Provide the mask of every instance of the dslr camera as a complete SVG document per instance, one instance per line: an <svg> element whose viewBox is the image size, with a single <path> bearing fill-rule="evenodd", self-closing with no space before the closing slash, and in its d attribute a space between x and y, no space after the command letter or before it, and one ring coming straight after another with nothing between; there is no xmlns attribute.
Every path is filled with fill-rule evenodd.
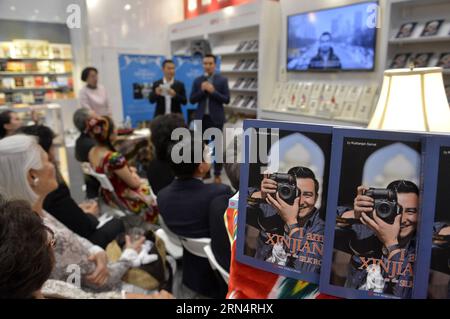
<svg viewBox="0 0 450 319"><path fill-rule="evenodd" d="M379 218L386 222L386 223L393 224L396 217L400 212L399 206L397 202L397 192L387 189L383 189L371 188L366 190L363 195L370 197L374 199L374 206L375 212Z"/></svg>
<svg viewBox="0 0 450 319"><path fill-rule="evenodd" d="M269 176L269 179L273 180L277 182L277 192L281 199L290 205L292 205L299 194L299 189L298 191L296 178L293 174L278 173L274 173Z"/></svg>

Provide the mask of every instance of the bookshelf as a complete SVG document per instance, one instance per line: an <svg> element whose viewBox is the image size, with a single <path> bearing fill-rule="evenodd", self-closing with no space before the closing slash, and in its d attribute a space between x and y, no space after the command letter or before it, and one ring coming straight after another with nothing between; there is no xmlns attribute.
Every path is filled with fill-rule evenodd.
<svg viewBox="0 0 450 319"><path fill-rule="evenodd" d="M72 50L70 44L60 44L50 43L40 40L13 40L9 42L0 42L0 105L5 105L13 107L19 105L36 105L75 98L73 79L73 69Z"/></svg>

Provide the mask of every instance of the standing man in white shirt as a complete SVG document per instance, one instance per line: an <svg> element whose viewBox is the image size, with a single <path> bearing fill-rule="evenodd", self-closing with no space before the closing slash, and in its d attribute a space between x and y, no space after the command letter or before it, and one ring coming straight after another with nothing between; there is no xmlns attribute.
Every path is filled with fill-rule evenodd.
<svg viewBox="0 0 450 319"><path fill-rule="evenodd" d="M93 111L100 116L112 116L112 114L107 95L106 91L103 85L98 83L98 70L93 67L86 67L82 72L81 76L81 80L87 84L80 90L79 94L79 98L81 107L89 109Z"/></svg>
<svg viewBox="0 0 450 319"><path fill-rule="evenodd" d="M152 91L149 96L150 103L156 103L156 108L154 117L161 115L173 113L182 113L181 106L186 104L187 102L185 87L182 82L175 80L175 63L171 60L165 60L162 65L164 76L163 78L153 83Z"/></svg>

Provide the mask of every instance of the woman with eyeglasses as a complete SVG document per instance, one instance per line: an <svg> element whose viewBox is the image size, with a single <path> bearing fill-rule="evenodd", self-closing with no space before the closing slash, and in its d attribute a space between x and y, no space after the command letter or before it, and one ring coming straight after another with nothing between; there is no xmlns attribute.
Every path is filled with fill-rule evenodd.
<svg viewBox="0 0 450 319"><path fill-rule="evenodd" d="M127 235L125 249L117 262L109 262L104 250L81 237L71 231L52 216L43 210L43 202L46 196L57 188L57 184L54 165L49 161L47 153L39 146L35 138L23 135L16 135L0 140L0 190L6 199L16 198L30 203L34 211L55 234L56 244L54 251L56 263L50 277L54 279L71 282L75 279L80 281L81 287L94 291L122 291L122 278L136 260L146 237L140 238L132 242ZM21 238L26 237L23 233L18 232L17 235Z"/></svg>

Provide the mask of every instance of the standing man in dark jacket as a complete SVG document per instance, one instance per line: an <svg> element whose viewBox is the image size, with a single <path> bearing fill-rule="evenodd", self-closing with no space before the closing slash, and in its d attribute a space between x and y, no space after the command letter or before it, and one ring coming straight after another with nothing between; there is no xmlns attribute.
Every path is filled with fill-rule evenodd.
<svg viewBox="0 0 450 319"><path fill-rule="evenodd" d="M228 104L230 101L228 79L218 74L215 74L216 66L216 57L210 54L206 54L203 59L204 75L196 78L193 84L190 100L191 104L198 104L195 115L195 120L202 120L202 134L209 128L217 128L222 130L225 121L224 108L224 104ZM214 162L214 168L215 182L220 184L221 178L222 164Z"/></svg>
<svg viewBox="0 0 450 319"><path fill-rule="evenodd" d="M154 82L149 98L150 103L156 103L156 109L154 117L161 115L173 113L182 113L181 106L186 104L187 100L185 91L185 87L182 82L175 80L175 63L171 60L165 60L163 63L163 71L164 75L163 79Z"/></svg>

